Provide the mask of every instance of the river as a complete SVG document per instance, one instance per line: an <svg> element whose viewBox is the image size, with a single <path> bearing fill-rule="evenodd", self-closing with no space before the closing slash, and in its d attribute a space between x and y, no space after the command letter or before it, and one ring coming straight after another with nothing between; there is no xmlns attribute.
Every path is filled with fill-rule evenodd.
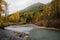
<svg viewBox="0 0 60 40"><path fill-rule="evenodd" d="M34 25L13 25L15 26L11 26L4 28L7 30L15 31L19 32L23 32L30 35L31 36L31 40L60 40L60 31L58 30L54 30L42 29L36 27L38 26Z"/></svg>

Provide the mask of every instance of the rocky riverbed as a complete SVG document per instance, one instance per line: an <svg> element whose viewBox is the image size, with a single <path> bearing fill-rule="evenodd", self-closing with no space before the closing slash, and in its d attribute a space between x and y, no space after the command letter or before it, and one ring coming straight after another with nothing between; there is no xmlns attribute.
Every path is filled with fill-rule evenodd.
<svg viewBox="0 0 60 40"><path fill-rule="evenodd" d="M28 34L16 32L14 31L12 31L0 29L0 40L26 40L30 39Z"/></svg>

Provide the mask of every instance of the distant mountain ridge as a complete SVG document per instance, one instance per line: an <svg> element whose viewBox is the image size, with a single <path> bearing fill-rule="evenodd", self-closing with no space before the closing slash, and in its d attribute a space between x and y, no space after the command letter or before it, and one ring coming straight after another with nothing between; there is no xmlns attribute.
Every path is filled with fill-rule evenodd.
<svg viewBox="0 0 60 40"><path fill-rule="evenodd" d="M41 7L45 5L41 3L36 3L34 4L33 4L21 11L20 12L32 11L37 11L43 8Z"/></svg>

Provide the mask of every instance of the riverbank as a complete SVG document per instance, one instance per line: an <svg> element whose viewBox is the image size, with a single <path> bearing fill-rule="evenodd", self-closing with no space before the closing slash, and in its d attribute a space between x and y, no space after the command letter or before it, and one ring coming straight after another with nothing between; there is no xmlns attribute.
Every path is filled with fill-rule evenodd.
<svg viewBox="0 0 60 40"><path fill-rule="evenodd" d="M37 28L44 29L55 30L60 30L60 29L51 27L40 26L33 24L24 24L26 25L22 25L26 27L31 27L32 26Z"/></svg>
<svg viewBox="0 0 60 40"><path fill-rule="evenodd" d="M60 30L60 29L51 27L47 27L43 26L42 27L40 26L36 27L42 29L54 30Z"/></svg>
<svg viewBox="0 0 60 40"><path fill-rule="evenodd" d="M60 30L60 29L51 27L40 26L33 24L25 24L25 27L28 27L32 25L32 26L37 28L44 29L55 30Z"/></svg>
<svg viewBox="0 0 60 40"><path fill-rule="evenodd" d="M55 30L60 30L60 29L54 28L42 27L38 27L36 28L44 29Z"/></svg>

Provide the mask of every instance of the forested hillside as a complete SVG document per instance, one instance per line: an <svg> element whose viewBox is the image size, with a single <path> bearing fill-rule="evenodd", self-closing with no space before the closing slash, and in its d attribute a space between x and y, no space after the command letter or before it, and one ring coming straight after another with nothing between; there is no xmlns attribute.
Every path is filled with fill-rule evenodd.
<svg viewBox="0 0 60 40"><path fill-rule="evenodd" d="M35 24L41 26L49 27L60 28L60 0L53 0L52 2L47 4L37 3L30 6L21 11L15 12L12 14L8 16L8 23L10 23L15 24L13 23L18 24Z"/></svg>
<svg viewBox="0 0 60 40"><path fill-rule="evenodd" d="M53 0L50 4L46 5L46 7L44 9L44 25L50 27L55 27L56 29L56 27L59 28L60 28L60 1L58 0Z"/></svg>
<svg viewBox="0 0 60 40"><path fill-rule="evenodd" d="M22 24L26 24L30 23L35 24L41 26L51 27L60 28L60 10L59 12L60 8L60 3L59 5L60 1L58 0L54 0L50 3L45 5L46 4L37 3L30 6L19 12L20 16L19 14L19 23Z"/></svg>

